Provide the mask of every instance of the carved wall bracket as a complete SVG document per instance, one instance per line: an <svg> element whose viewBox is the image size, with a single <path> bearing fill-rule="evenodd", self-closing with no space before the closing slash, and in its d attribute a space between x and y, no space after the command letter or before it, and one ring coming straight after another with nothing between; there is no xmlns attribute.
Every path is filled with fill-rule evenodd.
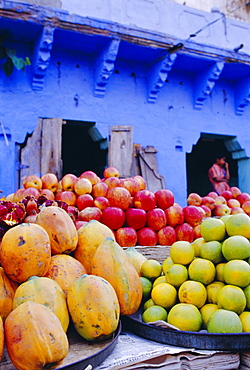
<svg viewBox="0 0 250 370"><path fill-rule="evenodd" d="M246 78L245 78L239 81L235 87L235 113L238 115L242 115L244 112L245 107L250 103L250 77Z"/></svg>
<svg viewBox="0 0 250 370"><path fill-rule="evenodd" d="M114 68L114 66L117 55L119 49L120 41L119 39L112 39L110 43L107 46L100 54L95 63L95 79L94 96L99 97L104 97L106 89L106 87L109 81L109 79L113 72Z"/></svg>
<svg viewBox="0 0 250 370"><path fill-rule="evenodd" d="M155 63L152 67L149 72L148 81L148 102L153 103L155 103L157 97L160 90L161 90L165 83L169 72L170 72L175 61L177 56L178 55L174 53L172 54L167 54L165 58L159 62Z"/></svg>
<svg viewBox="0 0 250 370"><path fill-rule="evenodd" d="M43 89L44 80L50 60L51 51L53 43L54 37L54 28L50 26L45 26L42 31L39 38L37 40L34 48L34 52L32 60L33 71L32 88L34 90L39 90L39 91Z"/></svg>
<svg viewBox="0 0 250 370"><path fill-rule="evenodd" d="M194 83L194 95L195 93L194 99L195 103L194 104L195 109L199 109L198 110L202 109L204 103L207 98L211 93L215 85L215 83L218 79L224 67L224 62L216 62L211 66L197 76Z"/></svg>

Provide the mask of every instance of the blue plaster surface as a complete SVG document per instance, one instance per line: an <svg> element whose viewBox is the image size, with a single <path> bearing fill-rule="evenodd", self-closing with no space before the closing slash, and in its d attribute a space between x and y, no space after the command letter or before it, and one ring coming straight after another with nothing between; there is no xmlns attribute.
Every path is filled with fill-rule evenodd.
<svg viewBox="0 0 250 370"><path fill-rule="evenodd" d="M127 60L117 57L114 68L120 73L113 73L107 85L104 98L94 97L94 68L96 56L91 50L91 43L88 50L82 50L79 44L73 45L71 50L63 48L63 40L55 37L42 91L34 91L31 86L32 78L32 67L27 67L25 71L15 71L9 78L0 69L0 120L8 133L9 146L5 141L0 126L0 188L6 196L17 189L17 180L16 145L24 141L27 133L32 133L40 117L52 118L60 117L66 120L75 120L96 122L97 127L104 138L109 135L109 127L115 125L134 125L134 142L143 146L152 145L158 150L157 157L159 173L165 177L166 187L174 192L176 202L185 205L187 194L186 171L186 153L191 153L193 145L197 143L201 133L208 133L235 136L242 149L250 156L250 131L249 126L250 108L248 104L241 116L235 114L235 84L241 67L234 69L232 75L228 72L217 81L213 90L206 100L201 110L194 109L194 89L196 74L192 67L185 70L183 63L177 64L178 68L173 68L168 75L168 79L158 95L155 103L149 103L147 99L147 83L150 67L145 61L145 55L132 60L129 53ZM175 4L170 1L114 1L108 0L104 2L89 0L82 3L75 1L62 1L63 9L70 13L62 12L60 16L73 21L79 17L71 14L77 11L79 16L87 16L110 22L110 28L118 27L119 23L155 33L157 38L157 32L170 34L177 39L187 38L189 34L215 19L216 15L199 11ZM250 55L250 29L248 24L229 19L228 24L228 31L225 36L223 22L218 22L197 37L194 42L201 43L200 48L208 46L230 48L239 44L244 36L244 53L246 59ZM244 191L250 192L249 169L249 160L244 158L241 162L239 173L240 188ZM13 45L20 56L32 55L33 43L29 42L20 42ZM76 93L79 97L79 103L76 107L74 99ZM198 56L197 61L197 71L202 64ZM128 54L133 48L128 46ZM178 145L182 146L182 151L178 150ZM154 37L149 32L148 37Z"/></svg>
<svg viewBox="0 0 250 370"><path fill-rule="evenodd" d="M169 35L173 35L178 39L184 40L188 39L190 35L204 28L204 31L198 33L194 42L210 44L217 47L230 48L235 44L234 47L243 42L245 46L245 53L250 53L250 32L248 24L229 18L225 19L221 13L211 12L211 13L181 5L169 0L154 0L150 1L146 0L86 0L83 2L68 0L62 0L62 9L67 10L72 17L75 14L86 17L106 20L117 23L150 31L155 31ZM216 22L209 27L205 27L212 22Z"/></svg>

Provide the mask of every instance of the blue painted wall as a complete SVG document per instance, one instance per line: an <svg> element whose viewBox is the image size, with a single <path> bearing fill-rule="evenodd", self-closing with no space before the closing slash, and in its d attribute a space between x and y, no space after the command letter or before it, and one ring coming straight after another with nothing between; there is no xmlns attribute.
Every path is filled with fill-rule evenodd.
<svg viewBox="0 0 250 370"><path fill-rule="evenodd" d="M46 73L42 91L32 90L33 67L26 67L25 71L15 71L9 78L0 69L0 120L4 127L7 137L7 141L0 126L0 188L5 196L17 189L17 157L16 145L24 141L27 133L32 133L37 124L39 117L53 118L60 117L66 120L94 121L103 137L107 137L111 125L134 125L134 142L143 146L152 145L158 150L157 157L160 172L165 178L167 188L174 192L176 201L184 206L187 194L186 167L186 153L192 152L192 146L196 144L202 132L234 136L245 154L244 158L239 158L239 184L242 190L250 192L249 171L250 139L249 120L250 107L245 103L243 115L235 114L235 98L237 81L250 77L249 65L244 62L244 69L241 73L241 64L231 73L229 68L216 82L210 94L205 99L201 110L194 109L195 88L198 75L207 78L206 73L198 70L203 67L203 60L198 54L194 60L198 67L191 66L188 70L186 63L191 62L184 56L168 74L167 81L161 89L155 103L148 103L148 87L147 82L150 75L150 66L145 61L147 51L141 50L141 61L139 57L126 60L118 57L115 61L115 70L119 72L111 75L103 98L94 97L95 76L94 71L95 55L80 48L64 49L62 39L57 42L55 37ZM33 55L33 43L24 41L13 44L20 56ZM201 15L205 18L210 16L197 10L189 11L191 24L196 31L201 26L200 19L191 14ZM243 28L250 34L249 25L238 22L239 35L237 39L237 27L234 28L234 42L238 41ZM176 11L183 13L184 7L171 3L168 10L176 18ZM178 22L171 22L171 35L181 36ZM181 28L188 27L190 33L190 24L187 18ZM78 93L80 103L76 106L74 98ZM218 29L212 28L218 34L222 24L218 22ZM209 46L200 44L199 48L204 49ZM128 46L128 52L132 55L132 47ZM245 59L249 58L249 54L244 54ZM178 150L177 146L182 146L182 151ZM217 37L215 44L220 44ZM250 85L243 85L247 90ZM115 26L111 22L110 29ZM244 96L249 96L248 90ZM21 27L26 27L24 22ZM153 37L151 33L147 37Z"/></svg>

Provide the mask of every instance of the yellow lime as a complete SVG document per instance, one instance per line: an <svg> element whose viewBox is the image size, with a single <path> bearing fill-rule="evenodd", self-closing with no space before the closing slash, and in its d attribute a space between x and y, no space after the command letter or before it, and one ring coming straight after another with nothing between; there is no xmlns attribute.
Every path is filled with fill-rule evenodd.
<svg viewBox="0 0 250 370"><path fill-rule="evenodd" d="M158 284L162 283L166 283L166 279L165 275L162 275L160 276L154 280L153 285L153 287Z"/></svg>
<svg viewBox="0 0 250 370"><path fill-rule="evenodd" d="M239 316L242 324L243 332L248 332L249 334L250 330L250 312L248 311L243 311Z"/></svg>
<svg viewBox="0 0 250 370"><path fill-rule="evenodd" d="M207 294L207 302L215 304L217 304L217 297L218 293L223 286L224 288L225 284L223 282L219 281L213 281L213 282L209 284L206 286Z"/></svg>
<svg viewBox="0 0 250 370"><path fill-rule="evenodd" d="M149 298L151 294L152 286L153 286L152 282L148 279L144 277L140 277L141 283L142 283L143 293L143 299L144 301L148 299L149 299Z"/></svg>
<svg viewBox="0 0 250 370"><path fill-rule="evenodd" d="M206 242L201 246L200 253L200 257L211 261L215 264L217 264L223 261L224 260L222 252L222 244L218 241L208 241L210 242Z"/></svg>
<svg viewBox="0 0 250 370"><path fill-rule="evenodd" d="M178 295L180 303L186 303L194 305L198 308L200 308L205 304L207 297L207 292L205 286L201 283L197 281L187 280L180 287L178 291Z"/></svg>
<svg viewBox="0 0 250 370"><path fill-rule="evenodd" d="M143 308L144 311L148 308L154 305L154 303L152 299L151 298L149 299L144 303Z"/></svg>
<svg viewBox="0 0 250 370"><path fill-rule="evenodd" d="M243 290L239 287L232 285L226 285L220 289L217 296L217 303L218 307L227 310L233 311L239 315L243 312L246 306L246 298Z"/></svg>
<svg viewBox="0 0 250 370"><path fill-rule="evenodd" d="M188 272L190 280L194 280L199 282L205 285L209 284L214 280L216 272L214 264L210 260L199 258L195 258L190 264L188 268Z"/></svg>
<svg viewBox="0 0 250 370"><path fill-rule="evenodd" d="M155 304L163 307L167 309L171 308L176 302L177 296L177 290L171 284L165 283L160 283L162 284L158 284L154 287L153 288L151 292L151 297Z"/></svg>
<svg viewBox="0 0 250 370"><path fill-rule="evenodd" d="M207 329L207 324L208 320L213 312L217 310L218 308L219 307L215 304L211 303L208 303L206 304L200 308L200 312L202 316L202 327L205 329Z"/></svg>
<svg viewBox="0 0 250 370"><path fill-rule="evenodd" d="M171 308L168 315L168 319L167 320L169 324L173 325L181 330L186 331L190 331L195 332L200 330L202 323L202 318L201 314L196 306L191 304L182 303L178 303Z"/></svg>
<svg viewBox="0 0 250 370"><path fill-rule="evenodd" d="M172 257L168 257L163 261L162 265L162 269L164 274L166 274L166 272L168 269L173 263L172 259L170 258Z"/></svg>
<svg viewBox="0 0 250 370"><path fill-rule="evenodd" d="M223 221L219 219L211 217L204 219L201 224L200 231L201 235L205 240L206 241L222 241L226 236L226 229L225 225Z"/></svg>
<svg viewBox="0 0 250 370"><path fill-rule="evenodd" d="M229 237L223 241L222 246L222 252L226 260L229 261L235 259L246 259L250 257L250 244L249 240L245 237L240 235L235 235Z"/></svg>
<svg viewBox="0 0 250 370"><path fill-rule="evenodd" d="M240 235L246 237L248 240L250 237L250 218L247 214L243 213L239 213L237 214L231 215L231 216L226 222L225 227L226 225L226 230L229 236Z"/></svg>
<svg viewBox="0 0 250 370"><path fill-rule="evenodd" d="M227 284L235 285L240 287L243 288L250 284L250 266L246 261L242 260L232 260L228 262L227 262L224 267L224 279Z"/></svg>
<svg viewBox="0 0 250 370"><path fill-rule="evenodd" d="M223 309L219 309L214 312L213 312L210 317L207 323L207 327L208 333L238 333L242 332L242 326L241 321L239 317L235 312Z"/></svg>
<svg viewBox="0 0 250 370"><path fill-rule="evenodd" d="M227 214L222 216L221 215L220 220L222 220L224 223L224 225L231 216L230 214Z"/></svg>
<svg viewBox="0 0 250 370"><path fill-rule="evenodd" d="M162 266L157 260L153 259L149 259L145 261L144 261L141 266L141 272L142 276L148 278L149 280L153 280L160 276L162 272Z"/></svg>
<svg viewBox="0 0 250 370"><path fill-rule="evenodd" d="M224 277L224 267L226 263L227 262L222 262L224 263L220 263L215 266L216 268L216 274L215 279L216 281L220 281L225 282Z"/></svg>
<svg viewBox="0 0 250 370"><path fill-rule="evenodd" d="M179 264L173 264L167 271L165 275L166 281L168 283L172 285L177 288L185 281L188 279L188 271L186 266Z"/></svg>
<svg viewBox="0 0 250 370"><path fill-rule="evenodd" d="M205 242L205 239L202 237L200 237L196 239L192 242L192 244L195 250L195 257L200 257L200 250L202 246Z"/></svg>
<svg viewBox="0 0 250 370"><path fill-rule="evenodd" d="M178 264L187 265L194 259L195 254L195 250L192 244L186 241L178 241L174 243L173 243L171 247L170 248L170 256L173 262L174 263Z"/></svg>
<svg viewBox="0 0 250 370"><path fill-rule="evenodd" d="M246 309L249 310L250 310L250 284L248 285L243 289L246 299Z"/></svg>
<svg viewBox="0 0 250 370"><path fill-rule="evenodd" d="M159 320L167 321L167 311L162 307L157 305L153 305L145 310L142 314L142 321L146 323L153 322Z"/></svg>

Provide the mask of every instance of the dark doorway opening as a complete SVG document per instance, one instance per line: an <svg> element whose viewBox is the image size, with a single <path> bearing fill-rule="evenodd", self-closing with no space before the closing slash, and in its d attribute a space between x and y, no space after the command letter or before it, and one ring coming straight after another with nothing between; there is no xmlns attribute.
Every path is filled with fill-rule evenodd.
<svg viewBox="0 0 250 370"><path fill-rule="evenodd" d="M78 177L85 171L90 170L96 173L99 177L103 177L103 171L106 166L108 149L107 139L102 137L100 133L95 126L95 122L89 122L71 121L71 120L62 125L62 148L63 176L68 173L74 174Z"/></svg>
<svg viewBox="0 0 250 370"><path fill-rule="evenodd" d="M237 160L233 159L231 154L226 147L224 141L230 139L227 137L216 135L202 135L202 134L196 145L193 145L192 153L186 153L187 177L187 190L188 194L193 192L197 193L202 196L207 195L211 190L212 192L212 187L207 175L209 169L215 162L216 158L216 154L220 153L224 153L227 161L229 165L230 175L230 179L229 186L238 186L238 165Z"/></svg>

